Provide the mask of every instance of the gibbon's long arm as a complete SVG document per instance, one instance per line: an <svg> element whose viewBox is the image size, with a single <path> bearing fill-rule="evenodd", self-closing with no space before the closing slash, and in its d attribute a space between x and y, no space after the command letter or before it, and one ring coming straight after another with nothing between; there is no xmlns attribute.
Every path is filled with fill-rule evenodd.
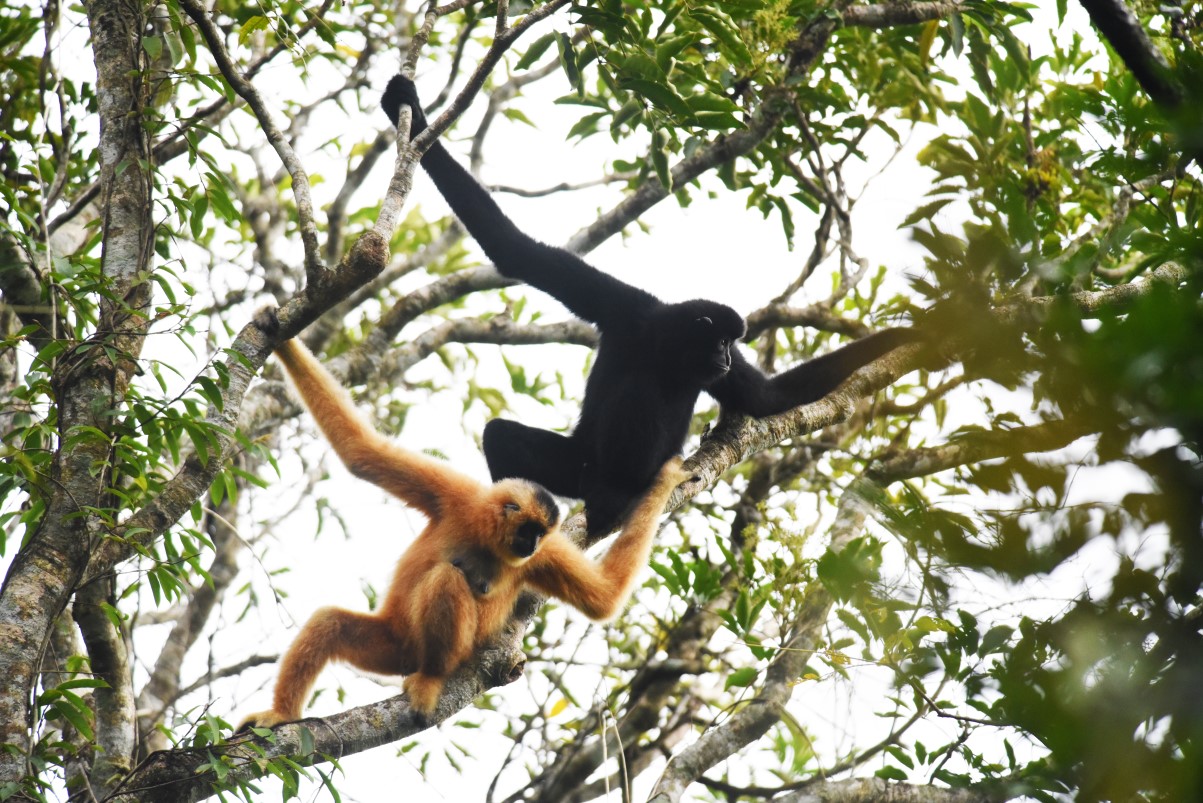
<svg viewBox="0 0 1203 803"><path fill-rule="evenodd" d="M642 568L647 565L659 517L674 489L691 476L682 470L680 458L674 457L661 468L653 484L627 519L624 527L599 563L595 562L558 532L547 540L528 565L524 579L527 584L541 592L568 603L592 619L602 621L613 618L621 611Z"/></svg>
<svg viewBox="0 0 1203 803"><path fill-rule="evenodd" d="M306 348L294 338L277 345L276 352L299 394L338 456L351 473L378 486L432 518L440 516L446 504L458 499L477 497L484 493L483 487L473 479L454 470L446 463L400 448L373 429L356 410L348 394Z"/></svg>
<svg viewBox="0 0 1203 803"><path fill-rule="evenodd" d="M725 407L755 417L774 415L820 399L840 385L855 371L900 345L921 339L913 329L898 328L880 331L796 366L780 374L767 376L745 359L738 349L731 348L731 369L705 390Z"/></svg>
<svg viewBox="0 0 1203 803"><path fill-rule="evenodd" d="M423 156L421 164L452 209L503 275L523 281L550 294L577 316L603 328L633 326L649 311L659 307L662 303L652 295L599 271L568 251L539 242L523 232L508 218L474 177L453 158L437 139ZM402 103L412 108L411 139L428 127L412 81L399 75L390 80L381 101L382 108L393 124L397 124Z"/></svg>

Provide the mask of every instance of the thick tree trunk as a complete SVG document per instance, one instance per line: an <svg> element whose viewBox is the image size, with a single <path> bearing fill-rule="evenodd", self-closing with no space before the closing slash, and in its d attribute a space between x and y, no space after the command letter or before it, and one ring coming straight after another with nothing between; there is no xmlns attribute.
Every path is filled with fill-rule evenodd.
<svg viewBox="0 0 1203 803"><path fill-rule="evenodd" d="M97 76L97 94L99 106L103 252L101 269L110 294L102 305L96 335L61 357L53 377L57 396L60 451L55 456L53 475L56 488L41 522L26 547L17 555L0 591L0 642L7 646L0 658L0 742L18 749L0 751L0 791L16 791L27 773L27 758L33 740L31 703L41 656L54 623L64 609L103 530L97 516L80 514L84 508L104 506L109 473L101 468L109 463L113 406L123 393L140 351L148 317L142 314L151 292L145 280L152 248L150 153L141 115L146 102L140 37L145 23L142 4L133 0L97 0L87 5Z"/></svg>

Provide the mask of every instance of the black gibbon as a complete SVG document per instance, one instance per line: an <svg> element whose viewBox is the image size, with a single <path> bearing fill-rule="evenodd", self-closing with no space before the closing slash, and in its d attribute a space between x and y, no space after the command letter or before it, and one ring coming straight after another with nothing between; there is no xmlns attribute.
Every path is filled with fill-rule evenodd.
<svg viewBox="0 0 1203 803"><path fill-rule="evenodd" d="M266 727L300 718L303 705L318 674L329 661L342 660L370 672L407 676L403 684L414 711L426 717L434 710L447 676L506 623L520 590L528 587L566 602L596 621L608 619L619 613L649 555L657 521L673 489L688 478L677 459L665 461L648 492L600 562L593 561L559 531L559 511L553 497L539 485L523 479L505 479L489 486L458 472L444 462L403 449L376 431L356 412L348 394L301 343L293 339L279 344L275 351L323 433L351 474L377 485L427 516L430 522L401 557L389 589L376 613L359 613L331 607L320 609L308 620L282 660L271 709L246 717L239 729L252 725ZM273 307L258 313L255 324L270 334L278 325Z"/></svg>
<svg viewBox="0 0 1203 803"><path fill-rule="evenodd" d="M822 398L861 367L903 343L919 339L914 329L883 330L770 378L749 363L733 344L746 333L745 321L732 307L702 299L670 304L599 271L570 252L534 240L514 225L473 177L436 140L420 161L449 205L503 275L523 281L554 296L574 314L598 326L601 336L577 425L568 437L499 418L488 422L482 441L492 478L519 477L538 482L557 495L584 499L589 534L602 534L616 527L651 483L660 464L683 448L698 395L705 390L725 408L761 418ZM391 80L382 98L383 109L395 126L403 103L412 109L412 137L428 126L412 81L399 75Z"/></svg>

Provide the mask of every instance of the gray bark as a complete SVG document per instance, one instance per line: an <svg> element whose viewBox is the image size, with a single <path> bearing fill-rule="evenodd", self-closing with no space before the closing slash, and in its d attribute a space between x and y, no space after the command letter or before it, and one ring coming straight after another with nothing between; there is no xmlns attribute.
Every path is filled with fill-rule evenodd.
<svg viewBox="0 0 1203 803"><path fill-rule="evenodd" d="M0 658L0 742L17 748L0 752L0 787L18 788L26 777L32 725L30 699L38 679L35 672L56 619L62 613L103 530L95 516L81 514L83 505L105 508L108 471L95 472L95 467L109 464L110 440L83 432L110 432L114 405L124 391L140 351L147 318L139 314L150 296L144 279L149 263L153 230L148 144L142 124L145 95L142 68L141 34L145 21L141 3L118 0L98 0L87 4L96 67L100 128L101 197L103 210L101 270L113 294L102 303L97 334L61 358L52 379L57 394L60 443L71 442L55 454L53 473L56 483L42 520L26 547L16 556L0 591L0 642L7 646Z"/></svg>

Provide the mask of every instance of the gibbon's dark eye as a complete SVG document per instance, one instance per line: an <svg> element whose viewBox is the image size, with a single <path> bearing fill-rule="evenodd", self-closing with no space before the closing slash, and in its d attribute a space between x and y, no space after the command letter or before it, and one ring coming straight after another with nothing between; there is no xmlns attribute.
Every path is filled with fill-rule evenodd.
<svg viewBox="0 0 1203 803"><path fill-rule="evenodd" d="M729 339L723 338L719 340L719 344L720 349L724 349L728 348L729 344Z"/></svg>
<svg viewBox="0 0 1203 803"><path fill-rule="evenodd" d="M521 508L518 504L512 502L504 503L504 510L508 512L519 512Z"/></svg>

